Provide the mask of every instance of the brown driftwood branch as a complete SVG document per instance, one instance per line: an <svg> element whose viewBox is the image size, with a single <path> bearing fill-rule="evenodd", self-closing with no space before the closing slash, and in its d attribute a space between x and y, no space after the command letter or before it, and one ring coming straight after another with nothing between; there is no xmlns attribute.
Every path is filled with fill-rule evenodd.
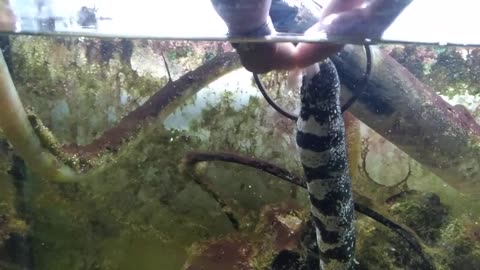
<svg viewBox="0 0 480 270"><path fill-rule="evenodd" d="M362 81L366 58L362 47L347 46L340 54L333 58L346 91L342 95L343 101L354 93L361 95L356 103L350 108L350 112L370 127L457 189L466 192L478 192L480 185L480 127L471 116L452 107L432 90L420 82L396 61L377 48L372 48L373 62L372 72L366 93L358 93L358 82ZM114 127L106 131L97 139L88 145L80 146L72 145L65 148L70 152L84 156L94 156L105 150L114 150L136 133L139 128L152 118L164 118L172 112L188 98L212 81L240 66L238 58L234 53L223 53L197 69L186 74L176 81L168 83L144 104L126 116ZM300 12L298 13L309 18L316 17L316 13ZM305 23L304 28L310 26Z"/></svg>
<svg viewBox="0 0 480 270"><path fill-rule="evenodd" d="M237 56L233 51L220 54L196 69L187 73L175 81L170 81L162 88L155 93L149 100L139 107L122 118L117 125L107 130L98 138L86 145L70 145L63 147L67 152L74 153L81 156L86 157L96 156L104 151L115 151L126 141L138 131L138 129L153 119L164 119L187 100L203 88L220 77L240 67L240 62Z"/></svg>
<svg viewBox="0 0 480 270"><path fill-rule="evenodd" d="M120 120L117 125L103 133L100 137L89 144L81 146L77 145L60 146L55 137L41 122L35 115L27 115L12 81L2 54L0 50L0 102L5 113L0 118L0 127L19 153L36 172L50 180L65 182L78 182L92 166L87 158L101 154L104 150L115 151L142 127L154 118L162 121L189 98L210 83L225 74L239 67L240 63L237 55L232 52L222 53L198 68L185 74L179 79L175 81L169 81L163 88L158 91L144 104L136 109Z"/></svg>
<svg viewBox="0 0 480 270"><path fill-rule="evenodd" d="M287 181L297 186L305 188L305 184L301 178L293 174L287 170L269 162L261 160L243 156L237 154L224 152L219 153L209 152L191 152L186 154L184 158L182 163L189 167L194 165L199 162L210 161L220 161L233 163L240 164L255 168L262 171Z"/></svg>
<svg viewBox="0 0 480 270"><path fill-rule="evenodd" d="M480 186L480 127L471 116L457 110L446 102L431 89L420 82L401 65L378 48L372 48L373 62L372 72L367 91L363 93L356 92L359 82L363 77L365 58L363 48L355 46L347 46L338 56L333 58L339 72L344 88L342 99L347 100L353 93L361 95L357 101L349 110L353 115L443 179L449 184L461 191L476 192ZM138 127L151 118L168 115L187 98L193 95L211 81L239 66L238 57L233 53L225 53L195 70L188 73L175 82L169 83L159 91L146 103L122 119L118 125L107 131L90 145L73 147L75 152L85 155L97 154L106 149L115 149L136 132ZM215 72L212 76L207 72Z"/></svg>
<svg viewBox="0 0 480 270"><path fill-rule="evenodd" d="M348 110L357 118L436 174L453 187L464 192L478 192L480 185L480 125L467 113L458 110L445 101L430 88L414 77L410 72L379 48L372 47L373 64L371 74L366 93L358 93L358 82L362 79L366 60L363 48L358 46L346 46L344 50L337 56L333 58L338 70L345 91L342 96L343 101L353 94L359 95L358 101Z"/></svg>
<svg viewBox="0 0 480 270"><path fill-rule="evenodd" d="M362 80L366 60L363 48L356 46L347 46L338 56L333 58L346 91L343 91L342 97L344 101L354 93L361 95L349 111L363 122L457 189L466 192L477 192L480 187L480 127L471 116L454 109L431 89L420 82L401 65L378 48L372 48L373 65L367 92L362 94L355 91L362 87L357 84ZM168 84L145 104L122 119L117 126L107 131L98 139L89 145L76 148L81 153L97 154L107 148L117 148L121 143L135 132L138 126L151 117L158 117L159 113L166 116L178 105L212 80L239 66L238 58L232 52L219 56L198 69L187 74L175 82ZM313 22L318 14L301 11L297 13ZM308 23L295 30L299 32L309 27ZM292 24L293 28L300 24ZM299 9L306 8L300 5ZM224 68L222 60L226 63Z"/></svg>
<svg viewBox="0 0 480 270"><path fill-rule="evenodd" d="M220 207L222 211L229 220L235 230L240 230L240 224L239 219L235 216L239 213L234 213L234 212L231 206L234 202L230 200L224 198L217 190L214 185L203 172L201 173L194 167L198 162L207 161L202 159L202 156L197 157L189 152L182 160L180 164L180 171L185 174L190 175L203 191L210 195L210 197L216 201Z"/></svg>
<svg viewBox="0 0 480 270"><path fill-rule="evenodd" d="M372 70L366 93L360 93L363 88L361 84L367 64L363 47L349 45L337 56L332 58L337 67L341 81L346 90L342 94L342 101L347 101L353 93L360 96L349 112L434 173L457 190L468 193L474 193L480 191L480 126L468 112L457 109L446 102L429 87L423 84L401 65L379 48L373 47L372 52L373 57ZM412 1L408 0L389 1L378 0L370 8L369 13L355 18L347 17L333 22L332 35L356 36L355 32L366 36L381 32L391 21L397 15ZM282 30L302 33L319 19L320 13L302 4L311 0L305 0L290 9L289 13L298 16L283 16L295 18L286 22L280 17L271 16L276 27L285 26ZM280 5L285 0L274 0L273 4ZM382 27L371 30L365 28L378 25ZM361 24L355 20L363 20Z"/></svg>
<svg viewBox="0 0 480 270"><path fill-rule="evenodd" d="M200 162L211 161L219 161L244 165L255 168L293 184L306 190L306 183L302 178L283 168L269 162L254 158L247 157L232 153L224 152L189 152L184 157L182 161L182 165L186 171L193 171L196 164ZM369 217L390 229L406 241L410 246L422 259L426 269L434 269L433 263L428 258L415 234L405 229L396 223L370 208L355 201L354 206L356 211ZM201 188L206 188L207 193L215 195L212 197L225 209L225 203L218 191L215 191L214 187L202 181L196 180L199 184ZM226 215L231 220L232 212L227 212ZM234 217L233 221L238 221ZM232 223L237 226L239 224Z"/></svg>

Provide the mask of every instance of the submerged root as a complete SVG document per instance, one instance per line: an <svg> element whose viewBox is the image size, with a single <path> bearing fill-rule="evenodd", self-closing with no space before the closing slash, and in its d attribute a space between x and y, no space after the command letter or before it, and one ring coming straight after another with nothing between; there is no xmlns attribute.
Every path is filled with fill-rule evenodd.
<svg viewBox="0 0 480 270"><path fill-rule="evenodd" d="M195 171L195 165L201 162L218 161L240 164L261 170L304 189L306 189L306 184L302 178L285 169L266 161L248 157L241 156L236 154L223 152L212 153L204 152L190 152L185 156L180 165L185 173ZM424 251L421 243L415 234L399 225L386 217L364 205L355 202L355 210L383 225L406 241L411 249L413 251L420 256L425 269L435 269L434 264ZM223 206L224 201L219 193L214 190L209 188L207 191L211 196L213 191L215 200ZM205 185L200 183L200 187L205 190ZM224 212L227 216L232 213Z"/></svg>

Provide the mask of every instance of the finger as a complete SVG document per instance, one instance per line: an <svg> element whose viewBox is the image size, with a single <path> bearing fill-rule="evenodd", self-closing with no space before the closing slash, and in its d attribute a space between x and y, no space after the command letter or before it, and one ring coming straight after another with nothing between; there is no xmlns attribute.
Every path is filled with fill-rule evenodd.
<svg viewBox="0 0 480 270"><path fill-rule="evenodd" d="M329 15L338 13L353 9L360 6L364 3L364 0L333 0L322 10L322 14L321 17L324 18Z"/></svg>
<svg viewBox="0 0 480 270"><path fill-rule="evenodd" d="M309 66L317 62L321 61L338 52L345 46L341 44L323 43L301 43L297 45L294 55L293 55L295 67L300 68L304 68Z"/></svg>
<svg viewBox="0 0 480 270"><path fill-rule="evenodd" d="M317 43L300 43L296 48L294 55L294 63L297 68L304 68L329 57L329 56L338 52L342 49L344 45L335 44ZM363 0L332 0L325 8L322 12L321 18L327 17L330 15L340 13L354 9L361 6L364 2ZM321 22L319 22L306 31L306 34L318 31L324 29L325 25Z"/></svg>
<svg viewBox="0 0 480 270"><path fill-rule="evenodd" d="M214 7L217 12L227 25L229 29L230 33L244 33L256 28L266 23L268 18L268 15L272 0L211 0Z"/></svg>
<svg viewBox="0 0 480 270"><path fill-rule="evenodd" d="M411 0L394 1L386 0L375 0L368 5L343 12L338 13L327 18L322 22L329 25L324 28L328 36L334 36L366 39L364 38L374 39L381 38L384 32L404 9L410 4Z"/></svg>

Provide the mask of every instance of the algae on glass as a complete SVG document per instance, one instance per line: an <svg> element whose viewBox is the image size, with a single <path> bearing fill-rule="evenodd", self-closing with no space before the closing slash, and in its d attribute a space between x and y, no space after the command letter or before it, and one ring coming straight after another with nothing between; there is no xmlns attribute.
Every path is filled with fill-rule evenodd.
<svg viewBox="0 0 480 270"><path fill-rule="evenodd" d="M13 81L31 120L37 122L36 133L44 147L82 176L78 182L66 184L53 182L14 162L13 151L6 143L0 144L0 251L5 250L6 235L29 236L34 269L192 269L207 265L212 269L224 267L214 253L219 247L230 253L229 262L250 269L266 269L285 247L305 257L305 243L309 244L308 202L304 191L280 179L250 167L216 161L199 163L193 168L182 166L186 154L191 152L232 153L248 158L266 160L301 176L301 170L296 151L293 122L276 113L258 93L248 72L241 69L237 59L202 89L194 89L171 114L141 122L141 126L118 147L107 148L91 156L74 152L96 139L141 105L145 105L150 97L191 70L195 70L231 48L226 43L89 39L17 36L10 38L12 46ZM469 269L478 263L480 249L478 238L478 202L446 186L443 181L349 114L347 126L351 171L356 200L375 209L414 232L425 251L439 269ZM423 262L396 233L357 213L358 261L363 269L421 268ZM292 111L296 108L296 93L283 93L285 73L272 73L261 77L272 95ZM13 168L22 169L22 192L14 185L21 179L9 173ZM425 70L437 78L436 65L418 68L418 72ZM0 261L10 264L14 263L0 252Z"/></svg>

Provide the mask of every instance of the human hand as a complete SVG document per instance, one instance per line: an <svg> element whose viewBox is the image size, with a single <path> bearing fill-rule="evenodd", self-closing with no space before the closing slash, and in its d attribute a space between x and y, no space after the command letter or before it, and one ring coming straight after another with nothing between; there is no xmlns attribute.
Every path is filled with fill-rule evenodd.
<svg viewBox="0 0 480 270"><path fill-rule="evenodd" d="M328 36L347 36L351 38L367 39L376 39L381 37L386 29L390 26L400 13L412 0L398 0L394 1L388 0L374 0L360 8L351 9L328 17L323 20L331 26L325 28Z"/></svg>
<svg viewBox="0 0 480 270"><path fill-rule="evenodd" d="M269 21L269 12L272 0L211 0L212 4L216 11L224 21L229 29L230 34L246 34L257 29Z"/></svg>
<svg viewBox="0 0 480 270"><path fill-rule="evenodd" d="M15 30L16 18L10 6L10 4L8 0L0 0L0 31L13 31Z"/></svg>

